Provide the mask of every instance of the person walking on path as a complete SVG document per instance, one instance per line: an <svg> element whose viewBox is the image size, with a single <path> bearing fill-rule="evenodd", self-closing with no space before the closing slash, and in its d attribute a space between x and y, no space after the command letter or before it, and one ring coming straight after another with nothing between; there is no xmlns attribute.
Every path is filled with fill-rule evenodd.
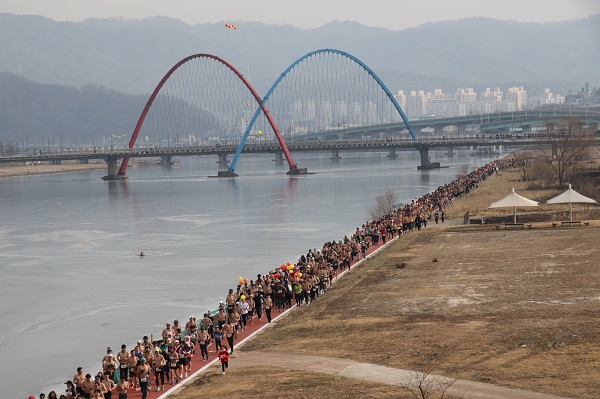
<svg viewBox="0 0 600 399"><path fill-rule="evenodd" d="M219 350L218 356L221 362L222 368L222 374L225 375L225 370L228 368L229 354L227 346L223 346L221 350L220 352Z"/></svg>

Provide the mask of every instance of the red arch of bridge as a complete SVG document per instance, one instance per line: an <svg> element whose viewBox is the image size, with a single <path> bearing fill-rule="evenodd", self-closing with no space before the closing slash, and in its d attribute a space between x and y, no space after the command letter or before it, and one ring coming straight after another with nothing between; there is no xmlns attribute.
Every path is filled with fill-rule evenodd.
<svg viewBox="0 0 600 399"><path fill-rule="evenodd" d="M209 58L221 63L235 73L248 89L259 105L273 130L291 169L298 169L281 134L275 122L259 95L247 79L232 65L228 62L217 56L209 54L203 54L201 53L188 56L177 63L165 74L151 95L144 108L139 118L129 143L129 148L133 148L145 119L156 97L163 86L170 77L180 66L193 59L198 58ZM123 161L119 170L118 175L125 175L129 159L127 156Z"/></svg>

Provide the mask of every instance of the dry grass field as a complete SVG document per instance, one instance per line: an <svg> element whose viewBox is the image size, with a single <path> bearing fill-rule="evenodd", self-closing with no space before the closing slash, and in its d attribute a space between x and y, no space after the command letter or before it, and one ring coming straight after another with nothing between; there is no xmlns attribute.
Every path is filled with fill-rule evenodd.
<svg viewBox="0 0 600 399"><path fill-rule="evenodd" d="M592 220L589 226L552 228L551 222L534 222L533 229L497 230L494 225L433 226L408 234L337 282L328 293L309 306L302 306L242 347L242 351L262 351L320 355L412 370L427 371L452 377L577 398L596 399L600 390L600 273L598 262L600 251L600 221ZM358 386L367 387L372 396L345 393L356 392L358 381L281 368L264 369L264 363L233 370L225 377L211 372L199 377L191 387L173 396L180 399L211 395L217 388L220 396L329 398L338 392L345 397L411 397L413 393L407 390L386 396L389 386L379 393L381 388L359 380ZM473 192L448 207L449 217L461 218L466 210L483 217L503 210L487 210L489 204L505 196L512 187L528 198L545 201L560 191L531 192L509 180L515 171L492 177ZM270 374L272 383L253 385L255 374ZM289 387L289 394L279 394L281 387Z"/></svg>

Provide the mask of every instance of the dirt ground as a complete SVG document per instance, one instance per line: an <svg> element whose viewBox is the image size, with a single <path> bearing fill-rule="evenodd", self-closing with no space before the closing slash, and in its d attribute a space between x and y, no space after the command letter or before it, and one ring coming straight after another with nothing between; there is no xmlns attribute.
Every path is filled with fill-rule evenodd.
<svg viewBox="0 0 600 399"><path fill-rule="evenodd" d="M239 350L314 354L427 372L458 378L576 398L597 398L600 391L600 327L600 272L597 267L600 248L600 221L592 220L589 226L553 228L550 222L535 222L532 229L497 230L494 225L436 225L406 235L338 281L327 293L309 306L302 306L243 346ZM198 377L193 386L174 395L173 399L184 399L202 396L259 397L296 397L329 398L337 393L349 397L413 397L413 392L399 388L349 379L257 365L222 376L215 369ZM524 197L546 200L558 192L532 193L510 181L511 171L489 179L476 190L448 207L448 216L461 219L465 210L483 217L488 214L487 206L505 195L502 189L513 185ZM364 387L369 394L358 393ZM388 396L390 389L399 390Z"/></svg>
<svg viewBox="0 0 600 399"><path fill-rule="evenodd" d="M64 163L60 165L51 165L45 164L24 166L26 165L10 166L0 165L0 178L4 178L13 177L35 175L50 174L63 173L96 169L105 169L107 165L103 162L101 163L80 164L76 163Z"/></svg>
<svg viewBox="0 0 600 399"><path fill-rule="evenodd" d="M331 398L335 397L344 398L385 399L414 399L412 393L402 388L379 383L333 376L327 374L279 368L261 364L244 369L230 370L223 377L220 367L214 367L201 377L196 379L189 385L170 397L179 399L212 398L279 398L283 399L294 398Z"/></svg>

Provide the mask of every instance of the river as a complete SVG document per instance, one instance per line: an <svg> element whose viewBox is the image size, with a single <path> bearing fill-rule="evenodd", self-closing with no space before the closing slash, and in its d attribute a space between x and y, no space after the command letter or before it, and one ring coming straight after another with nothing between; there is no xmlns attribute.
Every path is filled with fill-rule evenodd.
<svg viewBox="0 0 600 399"><path fill-rule="evenodd" d="M190 315L198 316L217 307L229 288L235 288L239 276L251 279L284 263L294 262L310 248L320 248L325 241L341 239L369 218L367 209L375 204L375 197L389 190L396 193L400 202L405 203L454 179L464 164L473 169L491 160L492 156L471 156L465 150L448 159L442 151L431 152L431 157L448 167L432 171L416 171L420 153L408 150L391 161L384 152L342 153L342 159L334 163L330 153L304 153L295 155L295 161L314 175L286 177L287 165L276 166L271 155L242 156L236 170L241 175L234 179L207 178L217 173L216 157L182 157L180 163L168 167L153 165L128 168L129 180L121 182L106 182L99 179L106 171L97 171L5 179L0 181L0 318L1 397L21 398L53 390L60 394L79 366L91 374L98 371L107 346L117 350L123 342L129 346L144 335L158 335L166 322L178 319L184 323Z"/></svg>

